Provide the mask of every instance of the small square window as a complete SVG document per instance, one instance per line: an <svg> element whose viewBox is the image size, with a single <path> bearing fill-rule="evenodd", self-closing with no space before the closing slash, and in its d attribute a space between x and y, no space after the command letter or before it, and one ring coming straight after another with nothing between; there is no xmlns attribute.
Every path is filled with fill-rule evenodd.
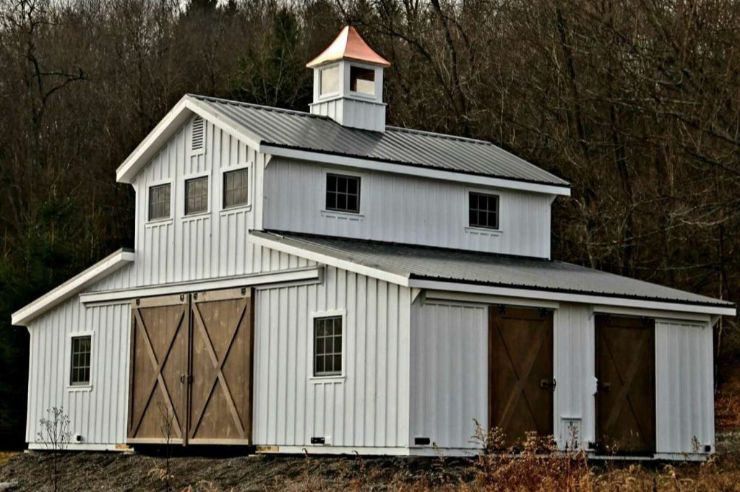
<svg viewBox="0 0 740 492"><path fill-rule="evenodd" d="M356 92L368 95L375 95L375 70L354 66L350 66L350 89L352 92Z"/></svg>
<svg viewBox="0 0 740 492"><path fill-rule="evenodd" d="M499 207L499 197L496 195L471 192L469 195L469 225L472 227L478 227L494 229L499 229L499 219L498 215Z"/></svg>
<svg viewBox="0 0 740 492"><path fill-rule="evenodd" d="M90 385L90 379L91 345L91 335L77 336L71 338L71 355L70 382L71 386Z"/></svg>
<svg viewBox="0 0 740 492"><path fill-rule="evenodd" d="M248 169L241 169L224 173L223 190L224 195L223 204L224 208L234 207L247 204L248 202Z"/></svg>
<svg viewBox="0 0 740 492"><path fill-rule="evenodd" d="M331 67L325 68L320 71L320 95L324 96L325 95L337 94L339 91L339 67L335 65Z"/></svg>
<svg viewBox="0 0 740 492"><path fill-rule="evenodd" d="M208 177L202 177L185 180L185 215L189 215L207 211L208 209Z"/></svg>
<svg viewBox="0 0 740 492"><path fill-rule="evenodd" d="M326 209L330 210L354 213L359 213L360 207L360 178L355 176L347 176L332 174L327 174Z"/></svg>
<svg viewBox="0 0 740 492"><path fill-rule="evenodd" d="M170 217L170 184L163 184L161 185L151 186L149 189L149 207L148 214L149 220L161 219Z"/></svg>
<svg viewBox="0 0 740 492"><path fill-rule="evenodd" d="M342 316L331 316L333 317L314 318L314 376L336 376L342 373Z"/></svg>

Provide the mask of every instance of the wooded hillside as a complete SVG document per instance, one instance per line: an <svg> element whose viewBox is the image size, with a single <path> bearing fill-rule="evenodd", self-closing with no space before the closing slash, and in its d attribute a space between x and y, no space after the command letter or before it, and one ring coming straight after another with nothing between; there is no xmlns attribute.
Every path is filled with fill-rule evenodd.
<svg viewBox="0 0 740 492"><path fill-rule="evenodd" d="M120 246L133 244L133 192L129 186L115 184L115 169L183 93L197 93L307 111L313 76L304 64L323 49L345 23L354 23L369 43L393 63L386 76L386 99L390 124L489 139L572 182L574 197L557 199L553 221L553 257L738 302L740 293L740 5L737 1L603 0L372 0L235 1L195 0L188 4L174 0L5 0L0 6L0 246L0 442L23 442L27 338L25 329L9 327L11 312ZM731 364L739 355L736 320L726 320L716 330L720 363Z"/></svg>

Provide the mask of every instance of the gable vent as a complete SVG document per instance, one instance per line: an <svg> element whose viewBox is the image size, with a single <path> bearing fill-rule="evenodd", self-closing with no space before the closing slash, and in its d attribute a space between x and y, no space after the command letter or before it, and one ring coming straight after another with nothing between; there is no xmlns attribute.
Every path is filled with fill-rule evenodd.
<svg viewBox="0 0 740 492"><path fill-rule="evenodd" d="M205 126L203 118L199 116L197 116L193 119L191 133L191 152L197 153L203 152L204 148L205 134Z"/></svg>

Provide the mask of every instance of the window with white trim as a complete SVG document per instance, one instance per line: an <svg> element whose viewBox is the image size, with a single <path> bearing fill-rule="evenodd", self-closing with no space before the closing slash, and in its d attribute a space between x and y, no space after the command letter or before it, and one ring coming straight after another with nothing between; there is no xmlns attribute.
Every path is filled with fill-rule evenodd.
<svg viewBox="0 0 740 492"><path fill-rule="evenodd" d="M342 316L331 316L314 318L314 376L334 376L341 375L342 371Z"/></svg>
<svg viewBox="0 0 740 492"><path fill-rule="evenodd" d="M470 227L476 227L494 229L499 229L499 198L497 195L474 192L469 192L469 223Z"/></svg>
<svg viewBox="0 0 740 492"><path fill-rule="evenodd" d="M70 382L70 386L84 386L90 384L91 340L91 335L86 335L82 336L75 336L71 337L71 353Z"/></svg>
<svg viewBox="0 0 740 492"><path fill-rule="evenodd" d="M206 176L201 177L189 179L185 181L185 216L208 211L208 177Z"/></svg>
<svg viewBox="0 0 740 492"><path fill-rule="evenodd" d="M223 208L229 208L248 204L248 168L233 170L223 173Z"/></svg>
<svg viewBox="0 0 740 492"><path fill-rule="evenodd" d="M149 199L148 216L149 220L161 219L170 217L170 184L166 183L149 187Z"/></svg>

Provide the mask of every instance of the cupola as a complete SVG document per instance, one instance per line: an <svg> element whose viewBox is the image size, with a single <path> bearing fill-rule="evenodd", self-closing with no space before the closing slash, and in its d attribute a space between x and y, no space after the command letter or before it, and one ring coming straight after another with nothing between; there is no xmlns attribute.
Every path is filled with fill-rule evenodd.
<svg viewBox="0 0 740 492"><path fill-rule="evenodd" d="M329 117L344 126L382 132L385 128L385 104L383 100L383 70L391 64L371 48L362 38L354 27L346 25L332 43L318 56L308 63L307 67L314 70L314 81L313 102L310 106L310 113Z"/></svg>

